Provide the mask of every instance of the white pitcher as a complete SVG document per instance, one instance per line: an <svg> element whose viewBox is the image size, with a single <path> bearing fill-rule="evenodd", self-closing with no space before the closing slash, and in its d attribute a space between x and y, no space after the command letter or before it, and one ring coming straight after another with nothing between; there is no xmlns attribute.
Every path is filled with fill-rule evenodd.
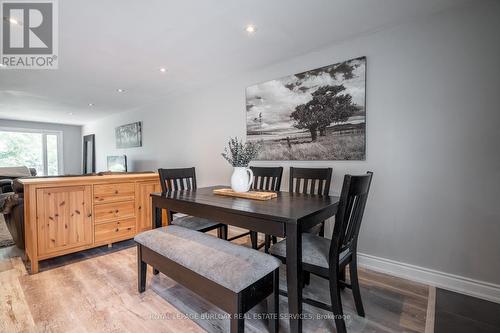
<svg viewBox="0 0 500 333"><path fill-rule="evenodd" d="M233 191L238 192L245 192L249 191L254 179L252 169L245 167L234 167L233 173L231 177L231 187Z"/></svg>

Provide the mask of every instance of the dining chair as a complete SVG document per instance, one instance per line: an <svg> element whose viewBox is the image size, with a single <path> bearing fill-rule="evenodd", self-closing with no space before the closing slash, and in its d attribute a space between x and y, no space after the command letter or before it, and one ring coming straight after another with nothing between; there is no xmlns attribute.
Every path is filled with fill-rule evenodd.
<svg viewBox="0 0 500 333"><path fill-rule="evenodd" d="M280 190L283 170L283 167L257 167L251 166L250 169L252 170L254 177L252 185L251 190L262 191L274 191L276 192ZM229 238L230 241L249 235L251 240L252 248L259 249L269 242L265 242L264 244L258 245L258 233L254 231L248 231L248 232ZM266 235L267 238L271 236Z"/></svg>
<svg viewBox="0 0 500 333"><path fill-rule="evenodd" d="M197 189L195 167L190 168L164 169L158 169L162 191L164 193L173 191L184 190L192 190ZM217 230L218 238L227 239L227 225L223 224L203 218L186 215L182 216L174 216L176 212L172 212L168 212L171 224L202 232L207 232L213 230Z"/></svg>
<svg viewBox="0 0 500 333"><path fill-rule="evenodd" d="M251 166L250 169L252 170L254 177L254 181L252 185L252 190L276 191L274 192L280 191L282 177L283 171L283 167L259 167Z"/></svg>
<svg viewBox="0 0 500 333"><path fill-rule="evenodd" d="M332 173L332 168L300 168L290 167L289 192L306 194L329 195ZM305 232L318 234L324 237L324 231L325 221Z"/></svg>
<svg viewBox="0 0 500 333"><path fill-rule="evenodd" d="M280 191L283 171L283 167L250 167L252 170L254 175L253 190L264 190L277 192ZM268 253L270 243L271 239L271 236L266 234L264 244L265 248L265 252ZM255 243L257 243L258 234L254 232ZM258 248L262 248L261 244ZM277 237L273 236L275 239ZM252 239L252 233L251 236Z"/></svg>
<svg viewBox="0 0 500 333"><path fill-rule="evenodd" d="M340 292L345 287L352 289L355 305L358 315L364 317L365 315L360 292L357 269L357 243L362 219L371 183L373 173L369 172L360 176L346 175L343 183L333 234L331 240L320 236L309 233L302 233L302 270L329 280L331 302L332 306L316 301L310 301L316 306L334 313L337 332L342 333L346 332ZM286 263L286 242L283 240L271 246L270 253ZM345 268L349 264L350 284L346 284Z"/></svg>
<svg viewBox="0 0 500 333"><path fill-rule="evenodd" d="M289 192L292 193L314 194L323 195L328 195L330 188L332 172L332 168L300 168L290 167L289 184ZM306 231L306 232L318 234L323 237L324 233L324 220L323 222ZM265 242L265 252L267 253L272 241L273 245L277 242L277 238L274 236L270 236L266 235ZM308 280L306 277L306 283Z"/></svg>

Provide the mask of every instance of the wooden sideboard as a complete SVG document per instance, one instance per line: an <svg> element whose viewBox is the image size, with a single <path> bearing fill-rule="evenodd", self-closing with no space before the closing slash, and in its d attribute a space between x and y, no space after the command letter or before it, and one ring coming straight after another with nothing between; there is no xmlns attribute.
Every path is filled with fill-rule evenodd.
<svg viewBox="0 0 500 333"><path fill-rule="evenodd" d="M152 218L150 193L161 191L158 174L154 173L133 174L44 178L28 178L19 180L24 186L25 242L26 254L30 261L32 273L38 273L38 261L112 243L132 238L139 232L150 229L152 225Z"/></svg>

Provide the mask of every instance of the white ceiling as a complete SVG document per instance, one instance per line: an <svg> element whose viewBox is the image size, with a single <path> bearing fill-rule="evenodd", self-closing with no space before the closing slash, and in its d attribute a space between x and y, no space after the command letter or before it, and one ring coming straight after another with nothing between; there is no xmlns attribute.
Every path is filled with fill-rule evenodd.
<svg viewBox="0 0 500 333"><path fill-rule="evenodd" d="M59 0L59 70L20 70L0 69L0 118L78 124L82 124L115 113L138 108L160 99L231 76L301 54L320 47L463 4L468 0L196 0L151 0L145 1L105 0ZM258 31L250 37L244 30L247 24L254 24ZM165 66L168 73L160 73L159 68ZM125 89L125 94L116 92L117 87Z"/></svg>

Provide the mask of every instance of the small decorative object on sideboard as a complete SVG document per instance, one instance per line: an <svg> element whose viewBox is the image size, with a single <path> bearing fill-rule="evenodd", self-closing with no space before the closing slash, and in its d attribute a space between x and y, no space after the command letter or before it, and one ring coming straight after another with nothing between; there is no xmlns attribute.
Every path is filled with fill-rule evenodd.
<svg viewBox="0 0 500 333"><path fill-rule="evenodd" d="M258 143L248 142L244 143L236 137L234 138L230 138L228 145L222 155L234 168L234 170L231 179L231 188L236 192L247 192L250 188L253 182L253 172L248 167L249 163L257 156L260 146Z"/></svg>

